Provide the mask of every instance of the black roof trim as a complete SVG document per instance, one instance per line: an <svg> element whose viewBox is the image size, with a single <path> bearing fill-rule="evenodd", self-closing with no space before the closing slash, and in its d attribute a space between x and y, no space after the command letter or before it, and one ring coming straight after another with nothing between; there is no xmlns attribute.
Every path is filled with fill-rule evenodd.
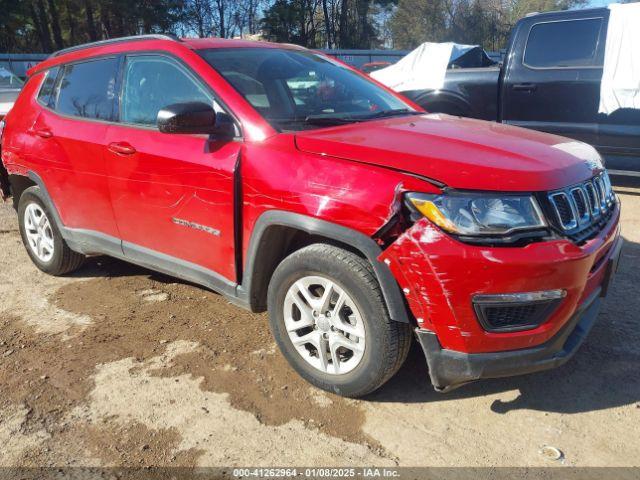
<svg viewBox="0 0 640 480"><path fill-rule="evenodd" d="M125 42L147 40L155 39L158 40L162 40L181 41L178 37L172 34L147 34L145 35L131 36L108 39L94 42L87 43L70 47L54 52L49 58L56 57L69 53L86 49Z"/></svg>

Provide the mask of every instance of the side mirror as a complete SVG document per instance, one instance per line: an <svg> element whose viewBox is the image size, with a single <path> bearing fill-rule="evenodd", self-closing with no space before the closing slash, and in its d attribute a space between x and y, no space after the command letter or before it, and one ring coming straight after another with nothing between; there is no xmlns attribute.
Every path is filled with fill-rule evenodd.
<svg viewBox="0 0 640 480"><path fill-rule="evenodd" d="M239 130L236 125L236 123L232 117L228 114L224 112L220 112L216 114L216 121L214 129L212 133L213 136L218 139L233 139L241 135Z"/></svg>
<svg viewBox="0 0 640 480"><path fill-rule="evenodd" d="M169 105L163 108L158 112L157 119L157 125L160 132L174 134L216 134L216 113L212 106L202 102L186 102Z"/></svg>

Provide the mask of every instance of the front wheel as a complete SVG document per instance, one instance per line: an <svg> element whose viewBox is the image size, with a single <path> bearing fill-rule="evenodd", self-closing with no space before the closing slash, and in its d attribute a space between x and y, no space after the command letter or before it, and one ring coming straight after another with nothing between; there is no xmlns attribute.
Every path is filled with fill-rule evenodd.
<svg viewBox="0 0 640 480"><path fill-rule="evenodd" d="M409 325L391 320L387 312L381 289L369 263L362 258L341 248L323 244L314 244L297 251L285 259L276 269L269 286L268 302L271 329L283 354L296 371L309 382L323 389L348 397L359 397L376 390L395 374L406 358L411 342L411 329Z"/></svg>

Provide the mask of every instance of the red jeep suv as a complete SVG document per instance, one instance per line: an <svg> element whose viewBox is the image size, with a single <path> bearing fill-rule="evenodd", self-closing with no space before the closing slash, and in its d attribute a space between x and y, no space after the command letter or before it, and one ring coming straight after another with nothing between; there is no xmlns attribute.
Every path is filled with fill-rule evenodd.
<svg viewBox="0 0 640 480"><path fill-rule="evenodd" d="M403 365L414 334L423 348L434 388L442 392L474 380L533 372L561 365L574 354L592 327L615 270L620 251L619 204L597 153L590 146L560 137L482 121L428 114L363 74L325 55L294 46L221 39L179 39L162 34L104 41L63 50L30 70L26 85L6 121L2 138L2 158L18 215L22 239L33 262L43 271L58 276L79 268L86 255L105 254L202 285L255 312L268 310L272 332L284 356L301 376L317 386L345 396L363 396L384 384Z"/></svg>

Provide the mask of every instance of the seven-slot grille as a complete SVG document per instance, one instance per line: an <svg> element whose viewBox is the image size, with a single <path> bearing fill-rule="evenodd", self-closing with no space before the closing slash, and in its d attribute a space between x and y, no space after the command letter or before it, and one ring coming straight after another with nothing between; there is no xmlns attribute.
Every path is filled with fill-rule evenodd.
<svg viewBox="0 0 640 480"><path fill-rule="evenodd" d="M573 239L579 242L587 239L600 230L612 212L615 201L615 197L608 174L604 171L603 173L583 183L549 193L548 197L557 225Z"/></svg>

